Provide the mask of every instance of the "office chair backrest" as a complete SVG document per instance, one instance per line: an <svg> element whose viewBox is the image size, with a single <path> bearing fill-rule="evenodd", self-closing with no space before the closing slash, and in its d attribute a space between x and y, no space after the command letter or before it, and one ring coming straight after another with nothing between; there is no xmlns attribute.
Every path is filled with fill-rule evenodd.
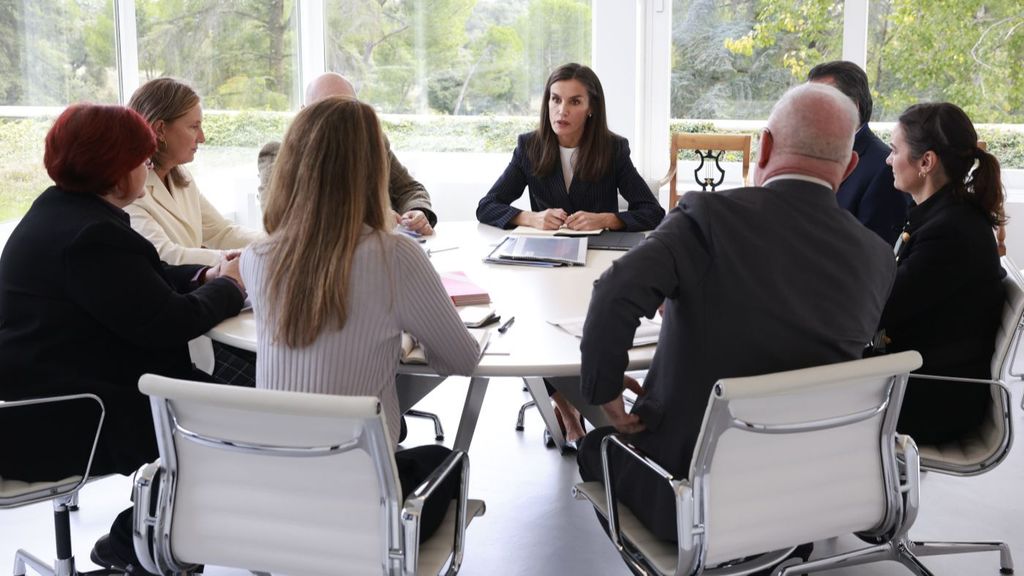
<svg viewBox="0 0 1024 576"><path fill-rule="evenodd" d="M384 573L390 547L401 548L398 514L401 498L392 450L377 398L352 397L260 390L175 380L147 374L140 381L140 391L150 395L164 475L159 501L172 512L161 516L156 544L178 562L216 564L266 572L299 574Z"/></svg>
<svg viewBox="0 0 1024 576"><path fill-rule="evenodd" d="M705 534L697 539L705 548L705 565L858 531L887 532L898 524L901 508L894 451L896 422L908 372L920 366L921 358L915 351L900 354L755 377L726 379L717 383L708 406L690 473L697 515L703 519Z"/></svg>
<svg viewBox="0 0 1024 576"><path fill-rule="evenodd" d="M991 367L991 376L993 380L1002 380L1006 377L1013 359L1013 353L1024 319L1024 281L1018 268L1010 256L1002 256L1001 261L1007 276L1002 281L1005 292L1005 298L1000 325L997 332Z"/></svg>
<svg viewBox="0 0 1024 576"><path fill-rule="evenodd" d="M992 400L989 406L989 412L977 428L959 439L939 445L919 444L922 469L954 475L964 476L981 474L990 470L1002 462L1009 453L1013 438L1012 406L1010 394L1004 383L1013 362L1024 322L1024 282L1016 265L1010 257L1002 256L1002 264L1006 274L1002 282L1006 294L1000 323L997 329L993 354L990 365L991 377L990 387ZM964 386L987 385L985 380L976 383L964 382Z"/></svg>
<svg viewBox="0 0 1024 576"><path fill-rule="evenodd" d="M34 420L40 427L45 428L44 433L37 434L21 429L22 434L28 432L25 437L15 440L6 424L0 424L0 430L4 430L0 459L7 470L18 469L18 458L45 459L52 468L67 471L52 477L40 478L40 471L34 470L29 478L14 472L0 478L0 508L15 507L53 499L72 494L78 490L88 481L105 414L104 404L98 396L87 393L0 402L0 422L10 421L19 429L25 422ZM73 412L78 416L72 420L78 423L92 423L90 429L61 427L60 423ZM26 463L26 468L35 468L31 463Z"/></svg>

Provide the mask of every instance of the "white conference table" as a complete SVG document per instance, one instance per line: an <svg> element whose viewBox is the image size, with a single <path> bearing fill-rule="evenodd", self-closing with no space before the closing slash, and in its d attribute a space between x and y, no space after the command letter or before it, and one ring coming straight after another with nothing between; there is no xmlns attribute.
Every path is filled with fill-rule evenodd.
<svg viewBox="0 0 1024 576"><path fill-rule="evenodd" d="M499 334L494 323L489 345L471 378L454 445L456 449L468 451L490 377L523 377L535 399L546 398L541 377L578 376L580 372L579 340L548 321L586 315L594 281L623 251L587 250L587 265L551 268L490 264L482 260L508 232L476 222L442 222L423 244L438 272L461 271L490 294L492 304L504 322L513 315L516 319L505 334ZM208 335L214 340L249 351L256 351L256 326L251 310L218 324ZM650 345L630 350L628 370L646 369L650 364L656 346ZM431 375L429 366L400 365L399 374ZM546 423L555 423L549 402L536 403ZM557 427L552 425L549 429L560 447L563 441ZM432 389L424 386L417 399Z"/></svg>

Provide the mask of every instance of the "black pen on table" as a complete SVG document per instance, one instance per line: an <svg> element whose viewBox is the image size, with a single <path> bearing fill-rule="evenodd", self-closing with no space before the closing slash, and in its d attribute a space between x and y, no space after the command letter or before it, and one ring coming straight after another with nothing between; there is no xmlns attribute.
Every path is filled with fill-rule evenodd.
<svg viewBox="0 0 1024 576"><path fill-rule="evenodd" d="M498 332L502 334L506 333L514 322L515 318L513 315L509 319L498 328Z"/></svg>

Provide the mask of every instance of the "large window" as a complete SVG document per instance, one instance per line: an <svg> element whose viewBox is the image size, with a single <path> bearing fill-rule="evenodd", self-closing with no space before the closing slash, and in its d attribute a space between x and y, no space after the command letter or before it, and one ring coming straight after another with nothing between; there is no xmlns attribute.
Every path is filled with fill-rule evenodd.
<svg viewBox="0 0 1024 576"><path fill-rule="evenodd" d="M256 158L259 148L268 141L281 139L287 122L286 113L301 106L301 88L298 74L297 27L298 18L296 1L290 0L135 0L140 84L159 76L171 76L188 82L201 95L204 111L204 130L207 140L188 167L203 194L225 215L253 226L258 226L254 194L257 184Z"/></svg>
<svg viewBox="0 0 1024 576"><path fill-rule="evenodd" d="M922 101L950 101L962 107L975 123L1024 124L1024 17L1024 7L1019 0L966 0L954 2L942 2L914 0L870 0L870 20L866 68L875 98L874 120L894 121L907 106Z"/></svg>
<svg viewBox="0 0 1024 576"><path fill-rule="evenodd" d="M0 222L21 216L32 200L51 183L42 166L43 139L59 108L76 101L116 102L118 97L112 5L105 0L8 0L0 4L0 107L15 107L19 112L13 115L0 115Z"/></svg>
<svg viewBox="0 0 1024 576"><path fill-rule="evenodd" d="M810 67L820 62L840 58L842 50L843 0L673 0L672 49L671 118L709 120L717 119L754 120L766 118L778 97L792 85L803 82Z"/></svg>
<svg viewBox="0 0 1024 576"><path fill-rule="evenodd" d="M536 127L545 80L553 68L568 62L591 62L591 0L326 0L326 67L352 78L361 100L374 105L382 114L385 131L399 159L430 192L435 210L444 219L472 219L477 201L506 166L518 134Z"/></svg>

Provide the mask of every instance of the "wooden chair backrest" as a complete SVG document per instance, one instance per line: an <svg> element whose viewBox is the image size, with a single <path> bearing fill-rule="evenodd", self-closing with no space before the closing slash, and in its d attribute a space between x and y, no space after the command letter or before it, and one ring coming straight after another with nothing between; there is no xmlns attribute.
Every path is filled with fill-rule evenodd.
<svg viewBox="0 0 1024 576"><path fill-rule="evenodd" d="M669 209L673 209L678 201L677 184L677 162L680 151L695 150L737 151L743 153L742 169L743 186L749 185L749 173L752 135L713 134L675 133L671 138L670 145L670 163L669 174L670 186Z"/></svg>

